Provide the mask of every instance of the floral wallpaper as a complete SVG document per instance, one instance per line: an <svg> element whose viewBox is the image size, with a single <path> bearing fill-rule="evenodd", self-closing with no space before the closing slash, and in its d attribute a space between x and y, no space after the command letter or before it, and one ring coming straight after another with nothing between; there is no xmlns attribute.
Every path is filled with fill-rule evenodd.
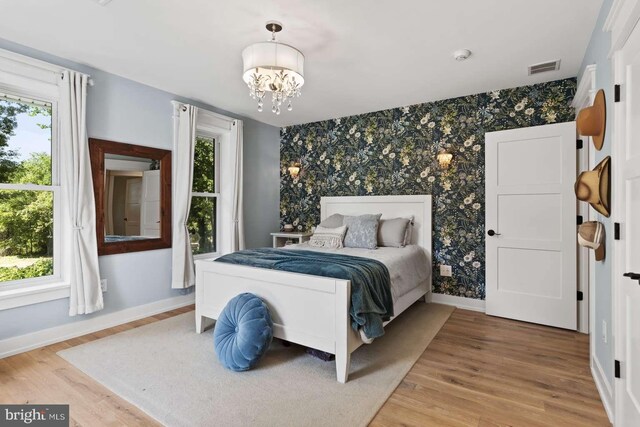
<svg viewBox="0 0 640 427"><path fill-rule="evenodd" d="M569 121L573 120L574 112L570 105L576 89L576 79L567 79L540 84L491 92L324 121L281 128L281 224L292 224L299 230L309 230L319 222L321 196L433 194L433 242L434 292L479 299L485 297L484 160L484 136L486 132ZM452 153L454 158L448 169L440 168L435 157L442 149ZM436 269L439 264L452 265L453 277L441 277ZM293 179L286 168L294 162L301 162L301 174Z"/></svg>

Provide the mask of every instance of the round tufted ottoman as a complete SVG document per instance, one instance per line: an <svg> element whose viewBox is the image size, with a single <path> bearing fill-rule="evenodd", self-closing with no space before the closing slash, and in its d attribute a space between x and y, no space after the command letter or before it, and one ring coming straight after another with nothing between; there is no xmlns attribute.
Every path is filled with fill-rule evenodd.
<svg viewBox="0 0 640 427"><path fill-rule="evenodd" d="M233 371L244 371L250 369L255 365L268 349L273 337L273 324L268 307L260 298L250 293L243 293L230 300L223 310L215 324L214 335L214 344L217 355L222 365Z"/></svg>

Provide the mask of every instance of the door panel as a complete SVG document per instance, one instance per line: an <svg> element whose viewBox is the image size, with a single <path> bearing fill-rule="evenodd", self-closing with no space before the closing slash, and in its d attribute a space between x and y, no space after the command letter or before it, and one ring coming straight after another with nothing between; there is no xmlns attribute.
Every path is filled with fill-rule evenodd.
<svg viewBox="0 0 640 427"><path fill-rule="evenodd" d="M498 219L500 226L500 232L512 239L548 240L557 241L562 241L562 197L557 194L537 194L521 195L499 195L498 200ZM540 222L547 224L544 228L539 227Z"/></svg>
<svg viewBox="0 0 640 427"><path fill-rule="evenodd" d="M616 425L625 426L640 426L640 282L624 276L625 273L640 273L640 96L640 27L636 26L623 48L614 55L616 79L623 89L621 100L615 106L616 127L614 132L613 149L614 196L620 195L614 199L614 221L621 223L621 239L614 242L614 289L615 355L621 364L621 375L616 380L615 392L616 414Z"/></svg>
<svg viewBox="0 0 640 427"><path fill-rule="evenodd" d="M498 234L486 236L487 279L486 296L486 310L488 314L576 330L577 322L577 300L576 203L573 188L576 176L575 123L572 122L489 133L486 136L486 227Z"/></svg>

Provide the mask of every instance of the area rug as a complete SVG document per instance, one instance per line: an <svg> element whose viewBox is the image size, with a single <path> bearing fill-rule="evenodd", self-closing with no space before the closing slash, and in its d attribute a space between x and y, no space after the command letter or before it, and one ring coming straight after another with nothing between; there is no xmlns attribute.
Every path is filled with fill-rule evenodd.
<svg viewBox="0 0 640 427"><path fill-rule="evenodd" d="M212 330L196 335L193 311L62 351L59 355L91 377L167 426L363 426L368 424L423 352L455 309L448 306L418 302L387 326L385 335L370 345L362 346L352 354L349 380L345 385L336 382L335 362L325 362L305 353L304 348L295 345L286 347L276 339L256 369L239 373L228 371L219 364L213 346Z"/></svg>

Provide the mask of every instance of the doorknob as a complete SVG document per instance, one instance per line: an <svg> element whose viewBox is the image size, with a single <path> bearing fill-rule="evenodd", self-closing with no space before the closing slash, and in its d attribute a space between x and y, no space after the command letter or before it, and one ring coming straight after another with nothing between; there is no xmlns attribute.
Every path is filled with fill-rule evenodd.
<svg viewBox="0 0 640 427"><path fill-rule="evenodd" d="M623 274L624 277L628 277L632 280L638 280L640 284L640 274L631 272L630 272Z"/></svg>
<svg viewBox="0 0 640 427"><path fill-rule="evenodd" d="M495 236L497 236L502 235L500 233L496 233L494 230L490 229L491 230L488 230L487 234L492 237Z"/></svg>

